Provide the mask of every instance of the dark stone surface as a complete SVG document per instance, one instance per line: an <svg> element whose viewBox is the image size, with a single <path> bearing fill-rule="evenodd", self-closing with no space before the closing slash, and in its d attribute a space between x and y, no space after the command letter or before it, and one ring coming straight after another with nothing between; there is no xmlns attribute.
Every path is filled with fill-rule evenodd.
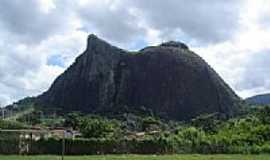
<svg viewBox="0 0 270 160"><path fill-rule="evenodd" d="M159 46L171 47L175 47L185 49L189 49L187 45L183 43L179 42L171 41L163 43Z"/></svg>
<svg viewBox="0 0 270 160"><path fill-rule="evenodd" d="M170 42L164 43L159 46L148 47L135 53L126 51L113 46L93 35L89 35L88 42L86 51L78 57L74 63L61 75L57 78L48 91L38 97L38 102L46 106L60 107L67 111L72 111L77 110L88 113L101 113L118 110L122 106L131 110L137 110L145 108L162 117L172 119L180 120L189 119L202 113L220 112L231 116L237 109L237 105L240 99L231 89L203 59L188 49L185 44L178 42Z"/></svg>

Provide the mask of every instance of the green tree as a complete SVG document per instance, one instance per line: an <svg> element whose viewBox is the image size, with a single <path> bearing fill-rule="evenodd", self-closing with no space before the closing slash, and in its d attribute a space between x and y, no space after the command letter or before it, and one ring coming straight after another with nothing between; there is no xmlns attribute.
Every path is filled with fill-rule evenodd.
<svg viewBox="0 0 270 160"><path fill-rule="evenodd" d="M64 126L67 127L72 127L74 129L78 129L78 128L80 124L80 120L81 122L82 117L81 113L77 112L71 112L73 113L69 113L65 118Z"/></svg>
<svg viewBox="0 0 270 160"><path fill-rule="evenodd" d="M142 122L142 130L145 131L149 131L160 130L160 128L161 122L158 120L152 117L147 117L143 119Z"/></svg>
<svg viewBox="0 0 270 160"><path fill-rule="evenodd" d="M83 134L83 137L90 138L101 138L112 137L120 129L119 124L115 121L109 121L109 120L98 117L85 117L81 119L79 127L80 132Z"/></svg>

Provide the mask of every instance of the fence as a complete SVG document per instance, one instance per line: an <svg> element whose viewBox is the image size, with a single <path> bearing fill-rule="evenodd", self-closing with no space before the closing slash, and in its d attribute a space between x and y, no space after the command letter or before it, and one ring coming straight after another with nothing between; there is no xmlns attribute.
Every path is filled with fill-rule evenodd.
<svg viewBox="0 0 270 160"><path fill-rule="evenodd" d="M44 154L48 150L47 146L43 146L44 144L44 140L48 139L53 136L58 138L58 140L54 142L55 146L54 147L54 152L52 153L47 153L50 154L54 154L61 155L62 160L64 159L65 151L65 130L52 130L54 131L46 130L31 130L27 129L23 130L1 130L0 128L0 154L17 154L21 155L38 154ZM49 141L48 141L47 143L53 143Z"/></svg>
<svg viewBox="0 0 270 160"><path fill-rule="evenodd" d="M27 130L0 130L0 154L12 154L31 155L40 154L61 155L64 159L64 155L80 155L103 154L126 154L130 153L139 154L153 154L172 153L172 146L164 141L159 141L152 139L145 139L141 140L131 139L78 139L66 138L65 131L61 130L57 133L61 133L62 136L56 135L51 134L55 134L55 130L53 131Z"/></svg>

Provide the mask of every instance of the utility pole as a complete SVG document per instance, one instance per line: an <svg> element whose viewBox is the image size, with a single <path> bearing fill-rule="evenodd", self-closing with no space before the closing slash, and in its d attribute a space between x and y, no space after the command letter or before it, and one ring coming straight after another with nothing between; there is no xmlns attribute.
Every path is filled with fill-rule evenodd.
<svg viewBox="0 0 270 160"><path fill-rule="evenodd" d="M66 134L64 129L63 131L62 144L62 160L64 160L65 150L65 136Z"/></svg>
<svg viewBox="0 0 270 160"><path fill-rule="evenodd" d="M2 119L6 118L5 117L5 112L4 108L1 108L2 114Z"/></svg>
<svg viewBox="0 0 270 160"><path fill-rule="evenodd" d="M5 118L4 107L2 107L2 103L0 101L0 109L2 113L1 112L2 118L3 120Z"/></svg>

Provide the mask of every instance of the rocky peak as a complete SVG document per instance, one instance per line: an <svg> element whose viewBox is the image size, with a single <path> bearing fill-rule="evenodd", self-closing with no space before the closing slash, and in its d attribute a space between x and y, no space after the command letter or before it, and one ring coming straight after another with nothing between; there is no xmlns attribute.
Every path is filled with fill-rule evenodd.
<svg viewBox="0 0 270 160"><path fill-rule="evenodd" d="M183 49L187 49L188 50L189 49L187 45L181 42L173 41L170 41L163 43L159 46L168 47L175 47Z"/></svg>
<svg viewBox="0 0 270 160"><path fill-rule="evenodd" d="M101 51L107 48L110 48L111 46L110 44L99 38L95 35L94 34L90 34L88 37L87 43L87 47L86 51L90 51L94 52L97 51ZM100 52L95 52L98 53Z"/></svg>

